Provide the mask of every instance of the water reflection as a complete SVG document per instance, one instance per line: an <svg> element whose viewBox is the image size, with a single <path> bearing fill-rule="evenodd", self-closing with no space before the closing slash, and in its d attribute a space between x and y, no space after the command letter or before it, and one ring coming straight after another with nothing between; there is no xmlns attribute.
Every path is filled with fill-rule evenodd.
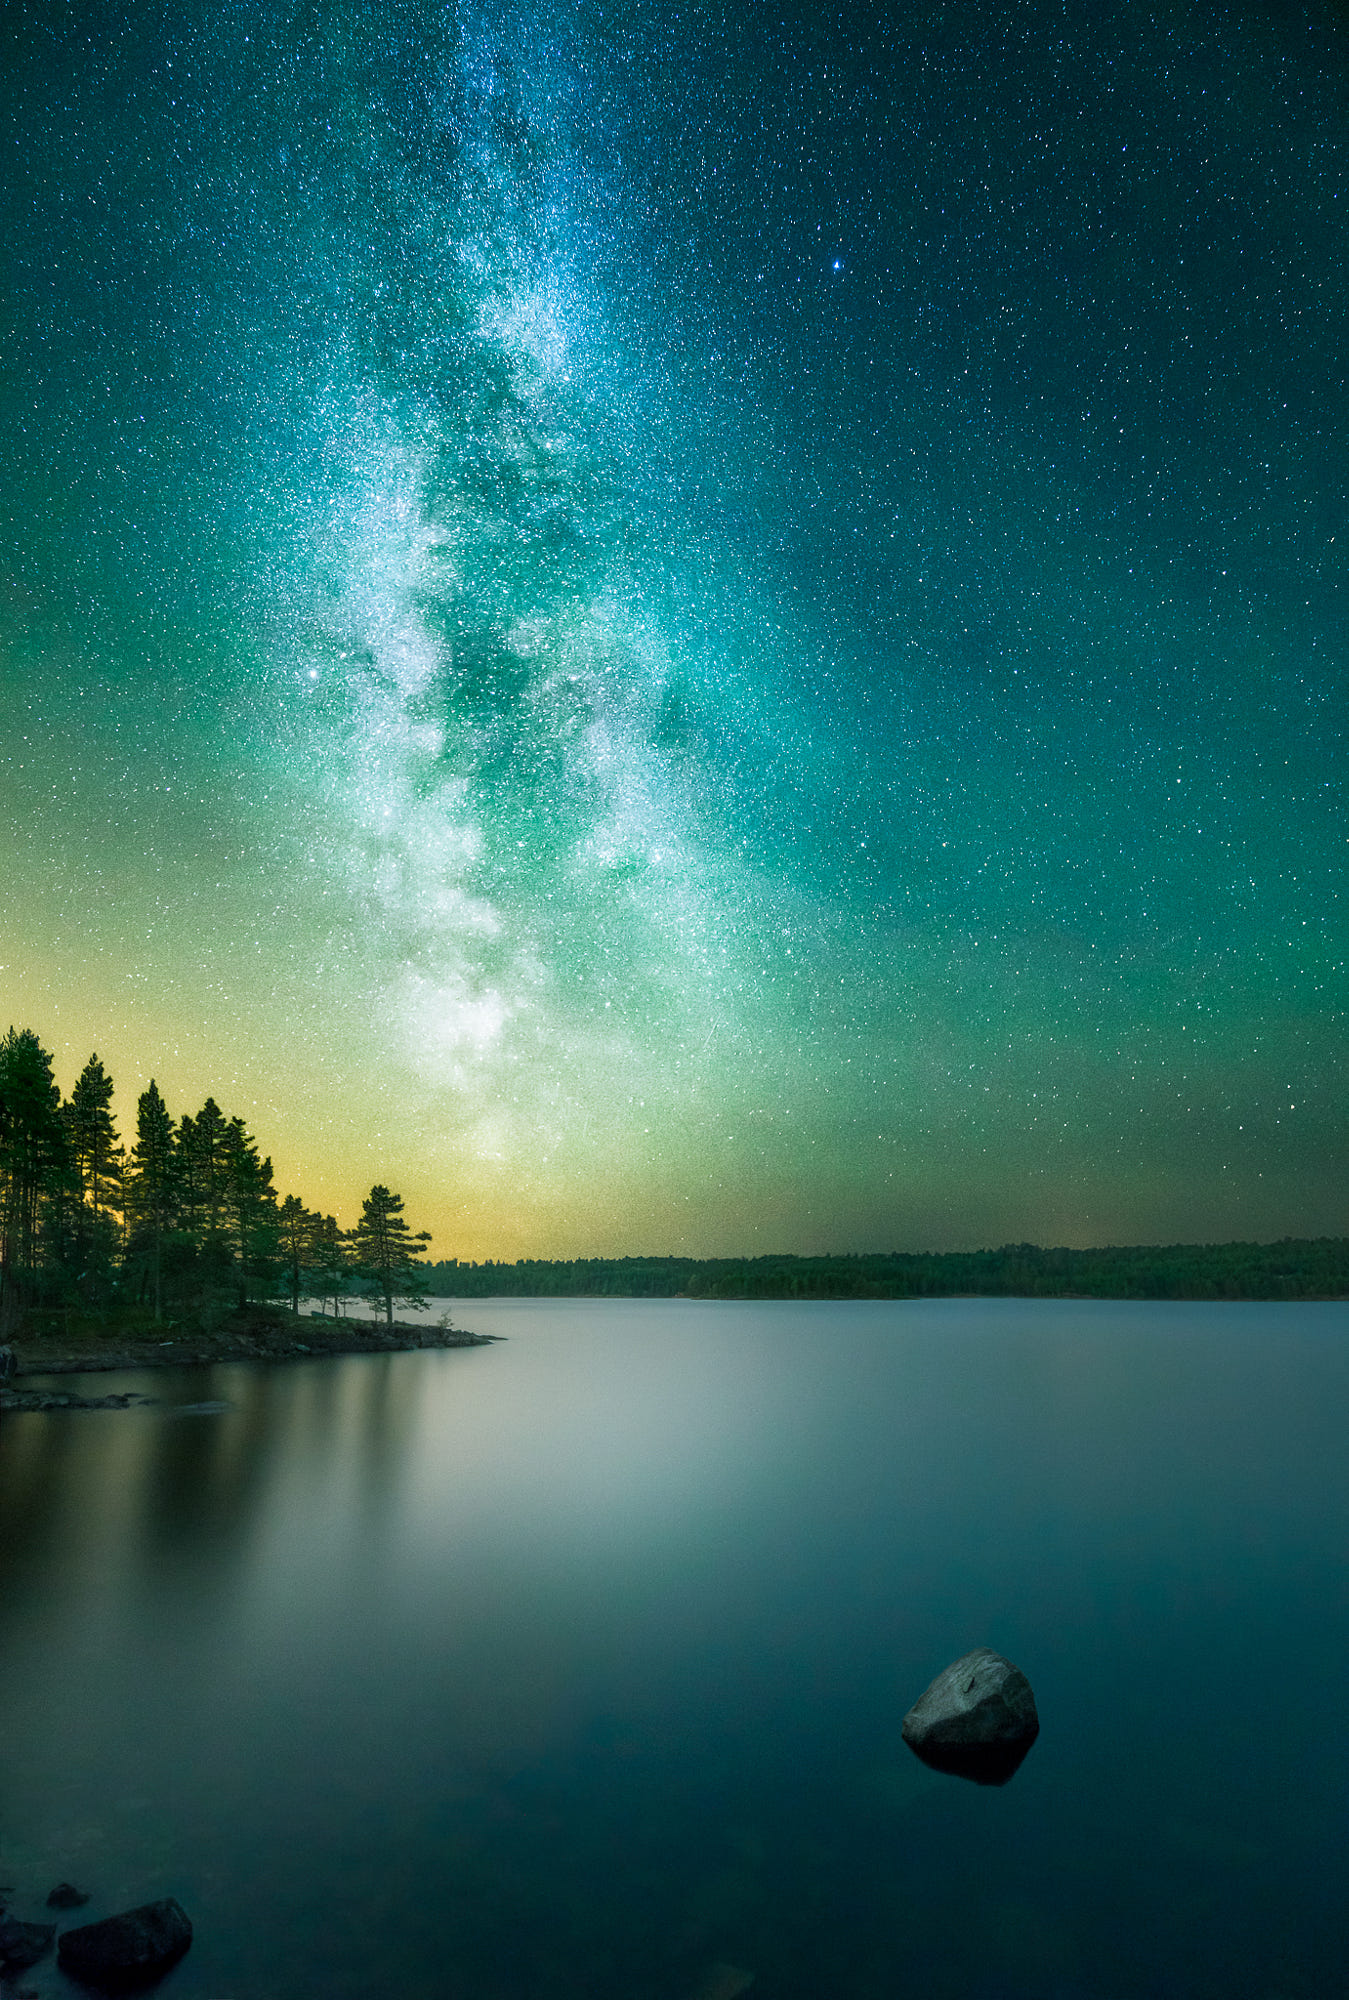
<svg viewBox="0 0 1349 2000"><path fill-rule="evenodd" d="M676 2000L751 1971L763 2000L1070 1996L1313 1994L1334 1990L1340 1959L1321 1858L1338 1837L1346 1761L1320 1726L1339 1698L1349 1610L1337 1583L1348 1524L1349 1313L1276 1308L1267 1316L954 1302L912 1308L483 1303L456 1315L512 1337L501 1348L106 1379L181 1403L228 1402L216 1417L137 1411L4 1418L0 1425L0 1869L24 1918L62 1875L96 1890L89 1914L172 1893L194 1916L198 1943L173 1978L173 2000L444 2000ZM1021 1774L963 1770L959 1786L900 1747L910 1692L971 1631L994 1631L1030 1675L1053 1723ZM1285 1691L1274 1731L1251 1732L1273 1678Z"/></svg>
<svg viewBox="0 0 1349 2000"><path fill-rule="evenodd" d="M377 1510L404 1469L417 1407L417 1383L394 1356L373 1356L330 1364L250 1369L239 1366L126 1377L126 1382L150 1383L160 1405L155 1409L6 1417L0 1454L0 1514L7 1530L0 1544L0 1588L11 1603L27 1576L50 1576L52 1562L82 1550L116 1551L161 1581L181 1568L197 1569L208 1554L214 1576L246 1557L260 1518L303 1461L321 1457ZM120 1376L99 1378L100 1387L123 1385Z"/></svg>
<svg viewBox="0 0 1349 2000"><path fill-rule="evenodd" d="M982 1786L1005 1786L1020 1768L1037 1738L1032 1737L1012 1744L964 1745L908 1744L909 1749L923 1765L942 1774L960 1777Z"/></svg>

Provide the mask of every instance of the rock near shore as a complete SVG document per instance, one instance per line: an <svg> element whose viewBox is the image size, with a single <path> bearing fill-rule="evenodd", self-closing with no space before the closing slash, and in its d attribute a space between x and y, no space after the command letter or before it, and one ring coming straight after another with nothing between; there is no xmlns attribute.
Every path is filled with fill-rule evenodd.
<svg viewBox="0 0 1349 2000"><path fill-rule="evenodd" d="M21 1922L11 1918L0 1918L0 1967L7 1971L25 1970L35 1964L51 1948L56 1926Z"/></svg>
<svg viewBox="0 0 1349 2000"><path fill-rule="evenodd" d="M192 1941L192 1925L181 1905L170 1897L63 1933L58 1944L58 1962L63 1971L86 1984L110 1992L126 1992L146 1985L160 1977L186 1953Z"/></svg>
<svg viewBox="0 0 1349 2000"><path fill-rule="evenodd" d="M123 1409L149 1403L155 1400L132 1392L90 1398L67 1392L45 1391L24 1391L4 1389L0 1391L0 1411L35 1413L74 1409L83 1410Z"/></svg>

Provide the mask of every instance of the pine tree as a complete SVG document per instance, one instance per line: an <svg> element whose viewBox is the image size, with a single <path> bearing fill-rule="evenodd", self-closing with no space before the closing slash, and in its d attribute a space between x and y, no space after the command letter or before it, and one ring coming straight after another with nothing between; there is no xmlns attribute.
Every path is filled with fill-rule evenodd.
<svg viewBox="0 0 1349 2000"><path fill-rule="evenodd" d="M315 1215L312 1219L312 1228L309 1258L317 1294L325 1305L331 1299L334 1319L339 1317L343 1303L349 1295L354 1274L347 1238L333 1215Z"/></svg>
<svg viewBox="0 0 1349 2000"><path fill-rule="evenodd" d="M403 1199L381 1185L375 1185L364 1202L361 1219L348 1237L357 1274L374 1284L385 1305L386 1323L392 1326L394 1303L420 1310L424 1306L430 1285L418 1261L425 1253L423 1246L432 1240L428 1232L412 1232L403 1217Z"/></svg>
<svg viewBox="0 0 1349 2000"><path fill-rule="evenodd" d="M12 1330L35 1293L40 1278L39 1253L45 1203L54 1195L61 1176L69 1171L69 1152L60 1110L60 1093L53 1076L52 1059L33 1031L11 1029L0 1045L0 1331Z"/></svg>
<svg viewBox="0 0 1349 2000"><path fill-rule="evenodd" d="M183 1116L175 1135L174 1160L179 1237L178 1253L194 1276L196 1290L203 1296L231 1281L233 1260L229 1208L229 1123L213 1098L208 1098L197 1117Z"/></svg>
<svg viewBox="0 0 1349 2000"><path fill-rule="evenodd" d="M137 1140L132 1151L125 1198L131 1233L131 1248L147 1259L155 1321L162 1319L162 1272L164 1243L173 1225L175 1210L174 1123L153 1078L147 1091L139 1095L137 1111Z"/></svg>
<svg viewBox="0 0 1349 2000"><path fill-rule="evenodd" d="M300 1295L305 1288L305 1280L313 1268L313 1256L315 1244L315 1226L321 1219L308 1211L298 1197L288 1194L281 1204L278 1214L278 1238L284 1285L290 1297L292 1313L298 1316Z"/></svg>
<svg viewBox="0 0 1349 2000"><path fill-rule="evenodd" d="M273 1289L278 1272L279 1255L277 1207L271 1159L260 1159L257 1144L240 1118L230 1119L223 1144L225 1239L235 1260L239 1305L245 1306L251 1293L265 1295Z"/></svg>
<svg viewBox="0 0 1349 2000"><path fill-rule="evenodd" d="M74 1164L79 1176L82 1199L96 1217L109 1210L119 1210L124 1156L111 1112L113 1084L95 1052L82 1071L64 1111Z"/></svg>
<svg viewBox="0 0 1349 2000"><path fill-rule="evenodd" d="M71 1168L69 1191L52 1206L53 1234L59 1238L58 1260L79 1292L91 1303L107 1296L113 1287L115 1261L119 1246L125 1157L111 1112L113 1085L96 1053L85 1066L61 1114L68 1140Z"/></svg>

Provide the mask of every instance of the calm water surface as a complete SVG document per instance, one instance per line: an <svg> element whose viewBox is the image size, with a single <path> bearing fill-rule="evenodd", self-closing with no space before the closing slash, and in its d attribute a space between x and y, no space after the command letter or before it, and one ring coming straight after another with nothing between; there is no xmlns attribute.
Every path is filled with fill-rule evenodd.
<svg viewBox="0 0 1349 2000"><path fill-rule="evenodd" d="M0 1875L22 1917L64 1876L96 1892L86 1914L177 1894L198 1926L195 1948L163 1990L175 2000L687 2000L726 1963L754 1973L753 2000L1162 2000L1311 2000L1348 1991L1349 1308L1003 1302L825 1305L487 1301L456 1316L508 1342L479 1350L114 1378L167 1399L156 1411L0 1419ZM1008 1653L1032 1678L1044 1726L1027 1763L1000 1791L926 1771L900 1741L901 1715L940 1666L979 1642ZM23 1981L45 1995L69 1990L49 1962ZM172 1410L217 1398L223 1415Z"/></svg>

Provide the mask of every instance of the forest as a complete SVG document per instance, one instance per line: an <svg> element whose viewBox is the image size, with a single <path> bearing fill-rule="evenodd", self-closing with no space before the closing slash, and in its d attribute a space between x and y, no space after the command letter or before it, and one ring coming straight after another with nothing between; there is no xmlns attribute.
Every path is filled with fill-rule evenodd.
<svg viewBox="0 0 1349 2000"><path fill-rule="evenodd" d="M1312 1299L1349 1296L1349 1238L1319 1238L1275 1242L1067 1249L1021 1244L974 1252L869 1254L824 1256L769 1255L746 1259L638 1258L431 1264L425 1271L435 1293L450 1296L613 1296L730 1299L867 1299L941 1297L957 1295L1220 1300Z"/></svg>
<svg viewBox="0 0 1349 2000"><path fill-rule="evenodd" d="M66 1100L54 1080L52 1058L34 1031L11 1028L0 1044L0 1340L34 1316L71 1311L178 1323L189 1316L204 1324L249 1303L284 1300L296 1314L304 1297L337 1314L350 1301L377 1301L391 1325L395 1306L423 1304L428 1288L423 1263L429 1234L410 1229L400 1196L381 1184L371 1188L354 1229L343 1231L333 1216L310 1210L296 1194L277 1195L272 1166L241 1118L226 1115L211 1096L195 1115L173 1116L153 1080L138 1099L135 1139L124 1145L112 1114L113 1082L96 1053L90 1057Z"/></svg>

